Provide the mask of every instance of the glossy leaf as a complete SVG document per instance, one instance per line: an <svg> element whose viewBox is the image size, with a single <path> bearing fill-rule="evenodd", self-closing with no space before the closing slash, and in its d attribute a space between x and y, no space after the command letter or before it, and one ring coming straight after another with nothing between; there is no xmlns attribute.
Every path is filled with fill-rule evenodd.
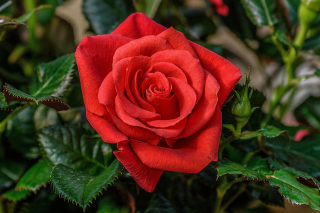
<svg viewBox="0 0 320 213"><path fill-rule="evenodd" d="M276 5L274 0L242 0L242 3L247 15L251 21L251 22L257 26L262 26L267 25L272 26L277 23L277 20L274 14L273 15Z"/></svg>
<svg viewBox="0 0 320 213"><path fill-rule="evenodd" d="M41 154L38 143L37 139L36 130L34 124L34 120L33 120L35 112L37 106L33 105L24 109L7 122L7 132L8 138L12 147L19 152L23 154L26 158L31 159L38 158Z"/></svg>
<svg viewBox="0 0 320 213"><path fill-rule="evenodd" d="M302 178L305 174L297 172L297 171L287 168L289 169L282 169L278 171L275 171L273 175L269 177L268 178L268 179L271 185L278 186L279 188L279 192L287 199L293 203L298 204L305 204L309 205L312 209L319 210L320 210L320 200L319 189L317 188L311 188L301 183L297 180L297 177L302 176Z"/></svg>
<svg viewBox="0 0 320 213"><path fill-rule="evenodd" d="M74 54L70 54L61 57L53 61L46 63L38 65L37 70L37 79L35 83L33 83L30 89L30 94L35 97L39 98L49 96L53 96L57 97L62 95L65 91L71 80L72 73L75 60Z"/></svg>
<svg viewBox="0 0 320 213"><path fill-rule="evenodd" d="M249 195L253 197L258 199L264 203L268 205L272 205L276 206L285 207L284 202L284 200L280 193L279 193L277 188L269 186L264 185L264 184L253 183L249 185L247 190L246 191Z"/></svg>
<svg viewBox="0 0 320 213"><path fill-rule="evenodd" d="M62 126L54 126L42 129L39 135L39 139L41 143L42 149L49 160L55 165L59 164L63 164L73 169L78 170L85 171L91 175L95 175L107 168L103 154L103 143L100 138L92 137L92 133L79 126L70 126L66 127Z"/></svg>
<svg viewBox="0 0 320 213"><path fill-rule="evenodd" d="M88 20L93 31L99 34L108 34L112 32L129 14L126 7L126 0L119 0L115 1L111 0L84 0L82 6L83 12Z"/></svg>
<svg viewBox="0 0 320 213"><path fill-rule="evenodd" d="M33 191L37 191L40 188L45 185L50 181L50 177L52 169L52 166L48 163L46 159L41 159L28 170L22 177L19 181L16 186L16 189L20 190L25 189Z"/></svg>
<svg viewBox="0 0 320 213"><path fill-rule="evenodd" d="M254 157L256 158L252 158L246 165L246 167L255 171L257 171L265 175L272 174L273 171L271 170L269 165L267 159L266 159L259 157Z"/></svg>
<svg viewBox="0 0 320 213"><path fill-rule="evenodd" d="M218 161L218 165L217 169L218 173L218 177L228 174L237 175L241 174L242 175L248 178L263 180L265 180L265 176L262 174L258 172L248 168L246 166L242 166L242 165L228 160L224 160L219 162Z"/></svg>
<svg viewBox="0 0 320 213"><path fill-rule="evenodd" d="M52 96L45 96L37 98L21 91L6 83L4 87L4 93L5 101L9 104L12 102L19 102L36 103L37 105L40 103L52 108L58 111L64 110L68 110L69 106L62 100L56 97Z"/></svg>
<svg viewBox="0 0 320 213"><path fill-rule="evenodd" d="M14 183L18 181L24 169L24 167L21 163L5 159L0 159L0 191L5 188L7 188L11 187Z"/></svg>
<svg viewBox="0 0 320 213"><path fill-rule="evenodd" d="M43 105L40 105L36 110L34 116L34 121L35 129L38 131L45 127L49 126L60 125L61 123L57 111L51 108L47 107Z"/></svg>
<svg viewBox="0 0 320 213"><path fill-rule="evenodd" d="M289 141L278 138L265 140L265 145L272 151L274 156L279 160L285 162L292 167L300 171L305 172L311 175L316 177L320 176L320 147L319 138L315 137L306 137L303 141L297 142L293 141L290 143Z"/></svg>
<svg viewBox="0 0 320 213"><path fill-rule="evenodd" d="M107 186L113 183L120 173L123 167L117 159L100 174L96 176L92 176L86 173L79 171L77 171L69 167L62 164L56 165L53 169L51 179L52 177L52 184L56 191L63 197L76 203L85 209L92 201L95 198L105 190Z"/></svg>
<svg viewBox="0 0 320 213"><path fill-rule="evenodd" d="M271 138L273 138L279 136L281 134L285 134L289 139L288 133L287 135L286 131L282 131L279 129L273 126L269 125L267 126L265 126L261 128L259 132L266 137Z"/></svg>
<svg viewBox="0 0 320 213"><path fill-rule="evenodd" d="M24 199L29 195L32 193L28 190L20 190L22 191L18 190L12 189L8 191L7 191L1 195L1 198L7 199L11 201L18 201Z"/></svg>

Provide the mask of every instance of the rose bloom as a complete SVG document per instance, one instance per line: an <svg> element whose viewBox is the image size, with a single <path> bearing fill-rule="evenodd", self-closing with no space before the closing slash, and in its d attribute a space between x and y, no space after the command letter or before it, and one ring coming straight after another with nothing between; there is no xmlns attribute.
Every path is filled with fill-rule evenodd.
<svg viewBox="0 0 320 213"><path fill-rule="evenodd" d="M216 13L223 16L227 16L229 12L229 7L225 4L224 4L223 0L209 0L211 4L212 4L214 9Z"/></svg>
<svg viewBox="0 0 320 213"><path fill-rule="evenodd" d="M105 142L110 143L117 143L118 150L113 153L132 176L139 186L149 192L153 191L163 171L168 171L188 173L198 173L212 161L217 161L218 150L222 126L221 113L220 108L238 81L241 76L239 69L230 62L205 48L186 39L184 35L172 28L168 29L158 24L142 13L133 13L121 25L110 34L86 37L80 42L75 54L79 72L87 119Z"/></svg>

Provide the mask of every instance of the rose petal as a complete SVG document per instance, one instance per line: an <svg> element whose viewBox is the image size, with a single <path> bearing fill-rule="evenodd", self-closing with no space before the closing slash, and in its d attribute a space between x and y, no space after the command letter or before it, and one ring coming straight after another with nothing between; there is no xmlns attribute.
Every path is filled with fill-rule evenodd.
<svg viewBox="0 0 320 213"><path fill-rule="evenodd" d="M96 115L103 116L105 113L105 107L100 104L98 100L98 94L99 88L102 82L105 77L112 69L112 59L115 51L121 46L131 41L132 39L120 36L121 35L98 35L100 36L88 37L83 38L76 50L75 55L79 71L80 79L84 102L87 110L96 114Z"/></svg>
<svg viewBox="0 0 320 213"><path fill-rule="evenodd" d="M114 64L121 60L122 59L130 57L139 56L151 56L155 53L164 50L169 49L173 49L171 45L164 39L160 37L151 35L151 36L142 37L142 38L134 40L121 47L118 48L114 54L113 63Z"/></svg>
<svg viewBox="0 0 320 213"><path fill-rule="evenodd" d="M193 57L197 59L198 59L198 57L195 52L193 48L190 44L188 38L187 40L184 34L176 30L172 27L169 28L158 35L158 36L163 38L167 40L172 47L177 50L185 50L192 54Z"/></svg>
<svg viewBox="0 0 320 213"><path fill-rule="evenodd" d="M128 137L123 134L112 124L107 120L104 118L94 114L87 110L86 111L86 116L88 120L91 125L97 132L100 136L104 142L111 143L117 143L121 141L128 141Z"/></svg>
<svg viewBox="0 0 320 213"><path fill-rule="evenodd" d="M178 136L184 128L186 123L187 119L185 118L181 120L174 125L171 126L167 128L157 128L151 127L147 125L141 121L133 117L129 114L124 109L121 102L119 97L117 95L115 103L115 114L108 109L115 123L116 123L118 128L123 132L121 128L118 125L119 124L116 118L118 118L120 118L123 123L128 126L126 129L131 128L131 131L136 134L141 134L142 137L144 133L137 132L142 128L146 131L148 130L155 133L161 137L170 138ZM137 139L137 137L132 137L128 135L124 132L129 137ZM137 127L141 127L141 128L136 129L134 128ZM113 115L116 117L114 119Z"/></svg>
<svg viewBox="0 0 320 213"><path fill-rule="evenodd" d="M182 132L177 138L180 138L187 137L193 134L203 127L212 117L214 115L216 104L217 106L218 98L218 94L220 87L218 83L214 77L207 71L205 70L206 79L204 91L202 96L191 114L188 118L188 120L186 126Z"/></svg>
<svg viewBox="0 0 320 213"><path fill-rule="evenodd" d="M148 17L143 13L136 13L132 14L115 29L112 33L113 34L119 34L123 36L136 39L144 36L153 35L157 35L166 29L165 27L157 23Z"/></svg>
<svg viewBox="0 0 320 213"><path fill-rule="evenodd" d="M150 145L150 144L135 140L130 140L130 144L133 150L143 163L152 168L175 172L198 173L212 161L216 161L218 158L218 150L222 125L221 111L217 106L214 116L208 124L196 133L189 137L178 140L175 144L173 148L162 147Z"/></svg>
<svg viewBox="0 0 320 213"><path fill-rule="evenodd" d="M120 151L114 151L113 153L128 171L139 186L148 192L152 192L153 191L161 176L163 172L163 170L153 169L143 164L141 161L132 150L129 144L127 143L118 143L117 146L119 150Z"/></svg>
<svg viewBox="0 0 320 213"><path fill-rule="evenodd" d="M113 75L114 85L116 89L117 93L118 96L121 102L121 104L128 114L129 114L133 117L143 119L160 119L160 115L157 113L152 112L141 108L132 103L125 95L125 77L127 73L127 69L133 58L125 58L114 64L113 71L112 70ZM110 81L107 82L103 82L100 88L101 93L102 93L109 90L106 90L111 86L106 84L110 84ZM100 100L100 95L98 100L106 103L108 102L108 97L102 96L101 97L102 99ZM141 64L144 61L140 61ZM139 62L138 59L137 62Z"/></svg>
<svg viewBox="0 0 320 213"><path fill-rule="evenodd" d="M184 50L172 50L168 49L160 52L155 53L151 58L160 62L168 62L174 64L180 68L185 74L187 78L188 82L188 83L194 90L196 94L197 98L197 103L200 98L203 92L204 86L204 81L205 81L203 68L202 67L200 61L194 58L188 51Z"/></svg>
<svg viewBox="0 0 320 213"><path fill-rule="evenodd" d="M188 82L185 74L180 68L175 65L171 63L165 62L159 62L154 64L153 64L150 69L146 72L146 74L149 73L159 72L163 73L166 77L173 77L178 79L181 80L186 83Z"/></svg>
<svg viewBox="0 0 320 213"><path fill-rule="evenodd" d="M241 77L242 76L240 72L239 68L226 59L207 49L197 44L190 41L190 42L199 58L202 64L202 66L212 74L218 82L220 86L220 90L218 94L218 105L221 107Z"/></svg>

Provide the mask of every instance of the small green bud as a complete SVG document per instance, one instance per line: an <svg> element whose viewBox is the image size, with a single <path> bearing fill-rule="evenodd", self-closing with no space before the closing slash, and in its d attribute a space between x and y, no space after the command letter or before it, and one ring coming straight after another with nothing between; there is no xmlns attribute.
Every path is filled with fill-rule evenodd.
<svg viewBox="0 0 320 213"><path fill-rule="evenodd" d="M320 0L301 0L301 2L299 6L298 11L299 20L305 24L309 26L315 22L319 18L320 14Z"/></svg>
<svg viewBox="0 0 320 213"><path fill-rule="evenodd" d="M236 97L237 95L237 100L233 103L232 108L232 113L234 116L237 122L238 123L242 123L240 124L244 125L251 114L251 108L250 99L251 95L252 94L248 95L248 86L250 82L250 75L249 73L249 77L246 78L246 82L244 87L239 94L235 91Z"/></svg>

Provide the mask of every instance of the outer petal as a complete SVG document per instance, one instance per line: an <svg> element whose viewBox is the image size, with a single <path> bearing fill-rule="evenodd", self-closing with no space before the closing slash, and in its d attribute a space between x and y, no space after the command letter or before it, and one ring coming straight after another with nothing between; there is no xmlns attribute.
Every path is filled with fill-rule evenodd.
<svg viewBox="0 0 320 213"><path fill-rule="evenodd" d="M112 62L113 56L116 50L121 46L127 43L133 39L123 37L119 35L102 35L98 36L90 37L85 37L80 43L76 50L75 55L79 71L81 86L85 105L87 110L96 114L96 115L103 116L106 112L105 107L99 103L98 98L98 92L101 84L103 80L106 76L112 69Z"/></svg>
<svg viewBox="0 0 320 213"><path fill-rule="evenodd" d="M214 115L211 121L204 127L196 133L189 137L178 140L175 144L173 148L155 146L150 144L135 140L130 140L130 144L133 150L141 160L145 164L151 168L176 172L195 173L199 172L212 161L218 160L218 150L222 126L221 110L217 107Z"/></svg>
<svg viewBox="0 0 320 213"><path fill-rule="evenodd" d="M153 191L159 179L163 172L163 170L153 169L143 164L133 151L128 143L124 143L120 142L117 146L120 151L114 151L114 153L117 158L124 166L132 176L138 185L145 190L149 192Z"/></svg>
<svg viewBox="0 0 320 213"><path fill-rule="evenodd" d="M220 90L218 94L218 105L221 107L226 99L237 83L242 76L240 72L239 68L226 59L207 49L197 44L190 42L198 56L202 64L202 66L212 74L220 84Z"/></svg>
<svg viewBox="0 0 320 213"><path fill-rule="evenodd" d="M150 35L157 35L166 29L165 27L155 22L144 14L142 13L136 13L132 14L123 22L111 33L114 34L118 34L131 38L135 38L135 39Z"/></svg>
<svg viewBox="0 0 320 213"><path fill-rule="evenodd" d="M108 121L102 117L96 115L87 110L86 113L87 118L92 127L96 130L101 137L104 142L113 143L117 143L121 141L128 141L128 137L123 134L112 124Z"/></svg>

